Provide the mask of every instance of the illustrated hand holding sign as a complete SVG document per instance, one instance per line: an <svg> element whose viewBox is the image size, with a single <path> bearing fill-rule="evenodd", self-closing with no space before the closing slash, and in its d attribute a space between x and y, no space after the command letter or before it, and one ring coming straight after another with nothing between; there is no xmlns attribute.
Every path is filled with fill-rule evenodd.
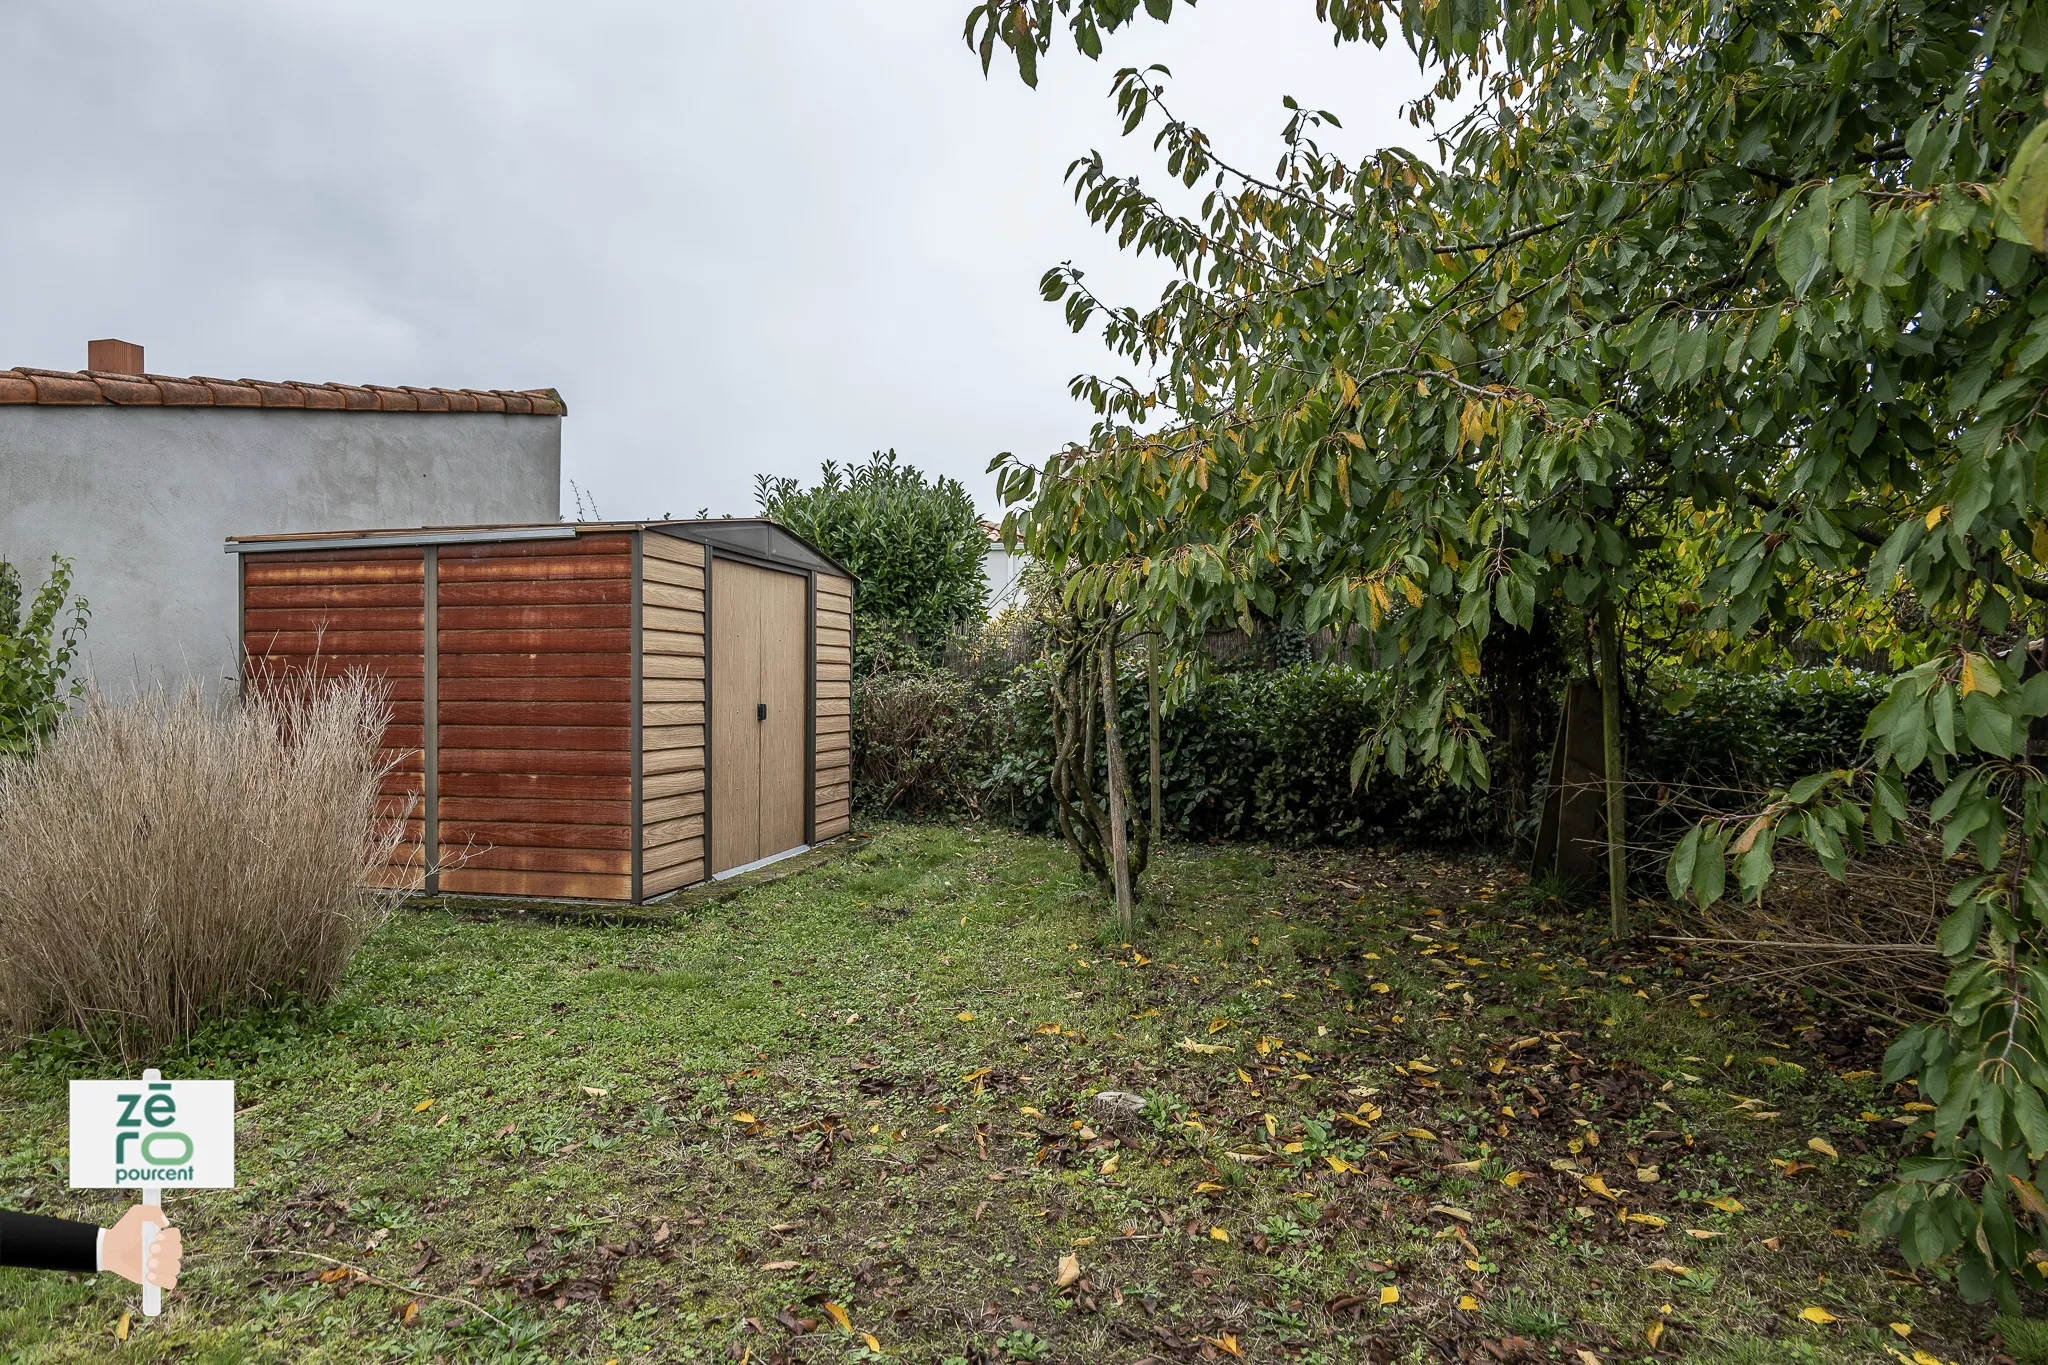
<svg viewBox="0 0 2048 1365"><path fill-rule="evenodd" d="M234 1082L230 1080L165 1081L151 1068L140 1081L114 1080L70 1082L70 1184L72 1188L139 1188L143 1205L153 1210L159 1205L161 1188L232 1188L234 1184ZM143 1219L139 1260L145 1315L156 1316L161 1310L161 1289L146 1274L160 1229L153 1220ZM113 1264L120 1250L109 1246L106 1259ZM128 1219L107 1235L118 1237Z"/></svg>

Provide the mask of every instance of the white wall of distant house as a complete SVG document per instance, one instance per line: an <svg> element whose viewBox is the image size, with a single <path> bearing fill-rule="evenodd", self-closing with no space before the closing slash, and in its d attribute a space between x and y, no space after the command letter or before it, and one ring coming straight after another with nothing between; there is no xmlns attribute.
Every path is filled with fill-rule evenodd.
<svg viewBox="0 0 2048 1365"><path fill-rule="evenodd" d="M988 612L992 616L1011 606L1022 605L1022 577L1029 560L1028 556L1005 549L999 542L991 541L983 562L983 576L988 589Z"/></svg>

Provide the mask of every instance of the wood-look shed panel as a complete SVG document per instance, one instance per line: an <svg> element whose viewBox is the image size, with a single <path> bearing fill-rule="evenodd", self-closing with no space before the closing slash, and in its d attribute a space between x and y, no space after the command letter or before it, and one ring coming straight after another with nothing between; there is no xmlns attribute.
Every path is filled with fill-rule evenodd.
<svg viewBox="0 0 2048 1365"><path fill-rule="evenodd" d="M813 741L812 816L813 838L821 842L850 832L850 753L848 729L850 687L852 582L847 579L821 573L816 578L816 636L813 647Z"/></svg>
<svg viewBox="0 0 2048 1365"><path fill-rule="evenodd" d="M440 781L443 797L437 828L444 862L443 890L475 894L631 897L632 781L631 538L609 533L557 540L446 546L440 550L438 603Z"/></svg>

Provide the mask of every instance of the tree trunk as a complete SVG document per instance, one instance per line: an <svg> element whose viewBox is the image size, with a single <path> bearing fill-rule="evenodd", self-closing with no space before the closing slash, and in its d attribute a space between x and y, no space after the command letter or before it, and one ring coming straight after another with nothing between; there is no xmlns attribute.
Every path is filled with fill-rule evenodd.
<svg viewBox="0 0 2048 1365"><path fill-rule="evenodd" d="M1157 647L1158 635L1148 634L1146 659L1148 702L1150 826L1152 846L1156 848L1163 838L1163 809L1160 708L1157 669Z"/></svg>
<svg viewBox="0 0 2048 1365"><path fill-rule="evenodd" d="M1610 596L1600 603L1597 626L1600 661L1606 797L1606 829L1611 937L1617 943L1627 940L1630 928L1626 895L1625 811L1621 723L1621 679L1616 606Z"/></svg>
<svg viewBox="0 0 2048 1365"><path fill-rule="evenodd" d="M1126 823L1128 777L1119 730L1116 656L1118 625L1113 616L1106 628L1102 646L1104 741L1108 772L1107 791L1110 857L1118 925L1127 942L1133 933L1134 911Z"/></svg>

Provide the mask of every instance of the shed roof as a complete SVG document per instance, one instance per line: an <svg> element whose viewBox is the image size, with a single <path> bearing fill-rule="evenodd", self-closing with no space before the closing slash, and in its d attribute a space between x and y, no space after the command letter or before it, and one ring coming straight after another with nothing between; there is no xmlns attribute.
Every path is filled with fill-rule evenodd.
<svg viewBox="0 0 2048 1365"><path fill-rule="evenodd" d="M511 391L333 384L155 375L131 375L100 371L61 371L17 367L0 371L0 405L213 407L302 409L344 411L482 412L559 417L566 414L566 404L555 389Z"/></svg>
<svg viewBox="0 0 2048 1365"><path fill-rule="evenodd" d="M808 563L821 570L852 579L853 575L838 562L780 523L764 518L719 517L709 519L533 523L366 529L228 536L223 548L229 554L369 548L375 546L418 546L569 538L577 535L609 532L655 530L749 554Z"/></svg>

